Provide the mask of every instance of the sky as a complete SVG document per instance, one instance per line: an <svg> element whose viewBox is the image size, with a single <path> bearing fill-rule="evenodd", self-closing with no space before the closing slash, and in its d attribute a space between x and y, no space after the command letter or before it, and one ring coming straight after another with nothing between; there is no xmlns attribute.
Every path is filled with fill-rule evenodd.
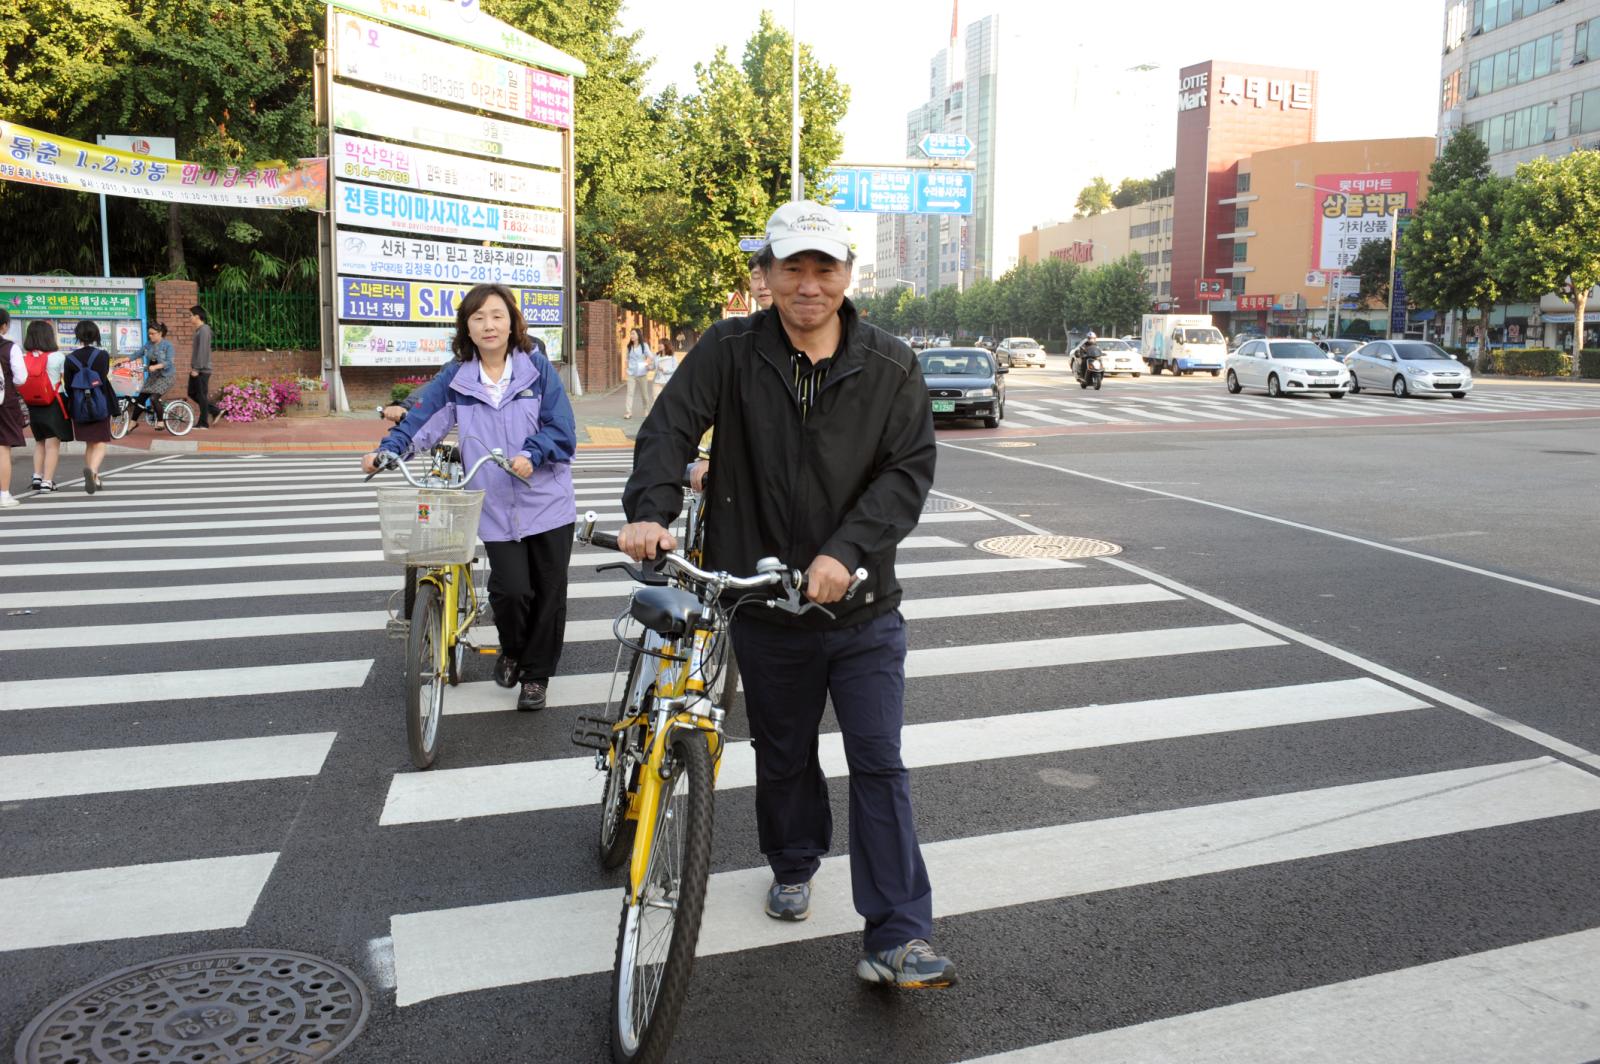
<svg viewBox="0 0 1600 1064"><path fill-rule="evenodd" d="M994 255L997 272L1015 260L1018 237L1037 224L1070 219L1078 191L1098 174L1115 184L1125 177L1148 177L1173 164L1178 68L1211 59L1315 69L1320 75L1317 140L1338 140L1435 135L1445 6L1440 0L1341 0L1339 4L1303 5L1274 0L1123 0L960 0L961 25L997 13L1000 27ZM809 0L799 7L799 37L852 89L841 162L881 163L903 157L906 114L928 97L929 62L949 41L951 0ZM787 25L795 8L779 0L629 0L622 13L624 29L643 31L639 54L653 59L649 88L693 91L695 66L724 45L736 60L765 7ZM872 215L855 215L853 228L862 262L872 262L875 227Z"/></svg>

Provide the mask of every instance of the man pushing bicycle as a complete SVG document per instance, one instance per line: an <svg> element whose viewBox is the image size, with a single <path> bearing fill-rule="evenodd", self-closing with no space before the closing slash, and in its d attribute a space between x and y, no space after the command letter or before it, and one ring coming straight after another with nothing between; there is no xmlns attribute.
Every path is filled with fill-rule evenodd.
<svg viewBox="0 0 1600 1064"><path fill-rule="evenodd" d="M926 390L915 356L904 343L863 321L845 297L854 261L843 215L817 203L795 201L776 210L769 222L760 266L774 299L773 309L715 324L696 345L642 424L623 501L629 522L619 534L619 548L638 561L678 546L669 529L682 504L682 477L704 431L715 423L716 439L706 517L706 565L719 571L754 572L759 558L809 559L806 596L829 609L795 617L775 611L741 613L731 628L756 755L758 835L774 875L765 903L769 917L803 921L810 913L810 883L833 839L826 781L818 756L818 731L825 703L831 694L850 770L850 862L854 903L865 920L861 979L907 988L942 987L956 982L954 964L928 947L932 926L931 888L915 833L908 772L901 759L906 635L894 565L897 545L915 527L934 477L936 445ZM869 574L853 597L845 597L858 566Z"/></svg>

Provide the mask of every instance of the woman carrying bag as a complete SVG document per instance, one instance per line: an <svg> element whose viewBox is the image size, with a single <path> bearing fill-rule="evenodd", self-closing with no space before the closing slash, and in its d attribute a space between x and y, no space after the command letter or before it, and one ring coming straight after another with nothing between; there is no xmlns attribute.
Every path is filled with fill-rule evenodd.
<svg viewBox="0 0 1600 1064"><path fill-rule="evenodd" d="M11 493L11 448L25 446L24 432L28 424L26 409L19 392L20 385L26 381L27 373L22 350L4 335L10 323L10 314L0 308L0 508L11 508L21 504Z"/></svg>
<svg viewBox="0 0 1600 1064"><path fill-rule="evenodd" d="M670 380L677 367L678 359L674 348L670 339L664 337L661 342L661 350L655 360L655 373L653 387L653 396L658 398Z"/></svg>
<svg viewBox="0 0 1600 1064"><path fill-rule="evenodd" d="M112 437L110 420L118 405L117 397L110 382L110 353L99 347L101 335L97 322L87 320L78 322L73 335L81 346L66 356L62 370L73 437L85 444L85 463L84 486L88 494L95 494L102 485L99 469Z"/></svg>
<svg viewBox="0 0 1600 1064"><path fill-rule="evenodd" d="M54 478L59 461L61 444L73 440L72 424L67 413L63 384L64 354L59 350L56 331L50 322L40 319L31 322L25 335L23 355L27 376L19 391L26 405L33 438L35 442L31 488L35 491L52 492L58 490Z"/></svg>
<svg viewBox="0 0 1600 1064"><path fill-rule="evenodd" d="M655 355L637 327L630 330L630 338L626 356L627 390L625 394L625 418L629 419L633 416L634 396L636 389L643 408L643 417L648 415L652 405L648 374L655 365Z"/></svg>
<svg viewBox="0 0 1600 1064"><path fill-rule="evenodd" d="M564 641L568 574L577 512L570 465L577 445L574 414L558 375L547 357L534 352L516 298L504 285L480 285L470 289L458 307L453 363L423 389L416 405L379 445L379 450L400 456L430 448L453 428L458 430L463 463L468 469L495 448L511 458L514 474L486 464L468 487L486 492L479 530L490 564L488 592L501 647L494 678L503 687L521 686L516 708L528 712L545 708L549 679L556 671ZM377 471L377 451L363 458L364 471Z"/></svg>

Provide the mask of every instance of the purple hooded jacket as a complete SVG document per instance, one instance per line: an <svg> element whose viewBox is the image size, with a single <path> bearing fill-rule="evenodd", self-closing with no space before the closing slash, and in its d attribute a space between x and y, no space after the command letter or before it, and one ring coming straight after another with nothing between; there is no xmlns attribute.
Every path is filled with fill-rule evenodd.
<svg viewBox="0 0 1600 1064"><path fill-rule="evenodd" d="M501 448L509 458L521 454L533 462L534 473L525 481L491 464L483 466L469 487L486 491L478 538L486 542L510 542L575 523L576 506L570 466L576 447L574 414L558 375L545 355L518 351L511 354L511 377L498 407L491 402L477 359L447 365L437 378L424 387L420 400L402 422L388 433L378 448L401 456L432 447L453 427L458 429L463 461L469 469L493 448Z"/></svg>

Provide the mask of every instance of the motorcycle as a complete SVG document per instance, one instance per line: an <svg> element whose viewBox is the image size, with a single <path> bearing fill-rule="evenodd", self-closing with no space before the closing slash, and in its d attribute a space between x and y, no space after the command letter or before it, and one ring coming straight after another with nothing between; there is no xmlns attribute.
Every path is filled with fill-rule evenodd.
<svg viewBox="0 0 1600 1064"><path fill-rule="evenodd" d="M1092 386L1096 390L1100 390L1104 379L1104 373L1101 358L1097 356L1080 360L1080 367L1078 375L1078 381L1081 389L1087 389Z"/></svg>

